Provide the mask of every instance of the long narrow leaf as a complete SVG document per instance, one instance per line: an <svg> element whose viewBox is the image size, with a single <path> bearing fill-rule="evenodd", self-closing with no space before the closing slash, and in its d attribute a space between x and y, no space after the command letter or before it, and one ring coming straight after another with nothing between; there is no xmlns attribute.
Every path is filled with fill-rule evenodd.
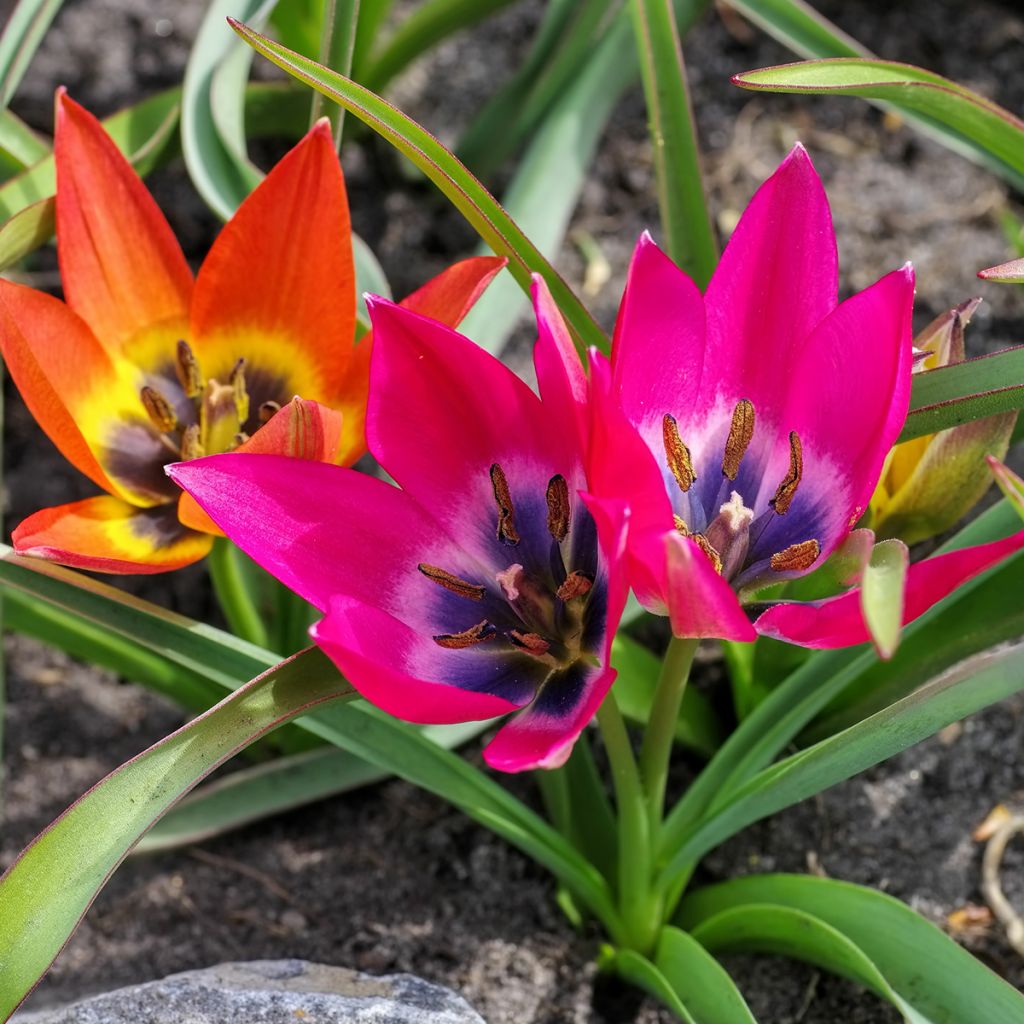
<svg viewBox="0 0 1024 1024"><path fill-rule="evenodd" d="M18 170L26 168L47 156L51 149L37 133L9 110L4 110L0 115L0 148L6 160L17 166Z"/></svg>
<svg viewBox="0 0 1024 1024"><path fill-rule="evenodd" d="M559 307L565 315L581 351L592 344L607 351L608 340L575 295L548 262L477 179L451 153L423 128L367 89L267 39L241 23L232 20L233 27L249 44L285 70L342 105L389 141L423 171L452 202L496 253L510 259L509 268L524 291L529 289L531 273L538 272L544 277Z"/></svg>
<svg viewBox="0 0 1024 1024"><path fill-rule="evenodd" d="M0 109L6 108L12 99L31 60L50 25L63 4L63 0L20 0L9 15L0 40Z"/></svg>
<svg viewBox="0 0 1024 1024"><path fill-rule="evenodd" d="M802 0L730 0L730 4L752 22L799 55L806 57L871 57L871 53L853 38L844 33Z"/></svg>
<svg viewBox="0 0 1024 1024"><path fill-rule="evenodd" d="M5 1020L29 993L63 947L106 880L146 829L185 793L222 762L276 726L316 706L351 697L354 692L320 653L312 648L280 664L230 695L220 704L107 776L41 834L0 880L0 1018Z"/></svg>

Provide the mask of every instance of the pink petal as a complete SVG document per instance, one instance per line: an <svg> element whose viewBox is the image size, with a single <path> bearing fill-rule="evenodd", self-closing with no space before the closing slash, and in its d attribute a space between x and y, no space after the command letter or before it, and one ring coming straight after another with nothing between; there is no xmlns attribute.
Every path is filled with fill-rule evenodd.
<svg viewBox="0 0 1024 1024"><path fill-rule="evenodd" d="M810 648L836 648L867 642L870 637L861 612L859 588L837 597L817 602L780 604L763 613L754 623L759 634ZM906 593L902 620L904 625L915 619L962 584L1024 547L1024 530L1004 539L939 555L912 565L908 571Z"/></svg>
<svg viewBox="0 0 1024 1024"><path fill-rule="evenodd" d="M534 274L531 290L538 327L538 339L534 349L534 360L539 392L555 430L575 438L575 447L585 453L589 442L588 401L588 385L582 362L563 318L553 300L546 284L540 274Z"/></svg>
<svg viewBox="0 0 1024 1024"><path fill-rule="evenodd" d="M637 244L630 267L616 325L612 349L612 385L626 415L635 425L642 426L655 420L659 425L665 413L689 415L696 404L704 365L705 329L704 301L697 286L657 246L646 231Z"/></svg>
<svg viewBox="0 0 1024 1024"><path fill-rule="evenodd" d="M800 360L803 340L837 304L837 252L826 194L805 150L798 145L754 195L729 241L706 292L707 338L701 406L711 407L716 392L731 403L742 396L752 401L759 414L768 414L789 391L790 380Z"/></svg>
<svg viewBox="0 0 1024 1024"><path fill-rule="evenodd" d="M448 327L380 299L371 300L374 341L367 420L368 447L386 470L451 533L473 548L492 541L493 528L487 527L488 538L471 536L484 525L478 511L495 507L489 467L498 462L506 475L514 500L543 493L549 479L560 472L574 489L582 459L571 438L555 431L539 398L513 372L468 339ZM466 513L477 518L468 523Z"/></svg>
<svg viewBox="0 0 1024 1024"><path fill-rule="evenodd" d="M286 585L315 606L326 611L333 596L341 593L399 614L407 608L412 616L422 587L434 586L416 571L418 563L440 564L453 573L468 571L458 560L459 551L410 497L396 487L352 470L323 463L277 456L230 453L169 466L169 476L193 496L213 520L243 550Z"/></svg>
<svg viewBox="0 0 1024 1024"><path fill-rule="evenodd" d="M443 651L430 640L387 613L347 597L339 596L330 601L327 616L311 628L312 637L364 697L383 710L403 720L426 724L439 724L487 719L512 711L521 705L491 694L462 689L442 682L430 681L410 675L405 666L416 662L423 646L430 643L432 660L448 655L458 658L467 652Z"/></svg>
<svg viewBox="0 0 1024 1024"><path fill-rule="evenodd" d="M548 713L532 706L516 715L504 725L484 750L484 759L493 768L507 772L516 772L538 768L549 769L560 767L568 758L579 735L593 717L615 679L616 672L609 668L599 672L585 682L586 697L578 702L570 714L564 716Z"/></svg>

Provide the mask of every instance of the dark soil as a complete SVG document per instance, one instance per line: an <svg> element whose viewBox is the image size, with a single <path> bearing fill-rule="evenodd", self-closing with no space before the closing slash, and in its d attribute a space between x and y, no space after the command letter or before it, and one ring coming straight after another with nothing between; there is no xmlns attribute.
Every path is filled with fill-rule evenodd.
<svg viewBox="0 0 1024 1024"><path fill-rule="evenodd" d="M186 852L130 860L114 877L30 1004L37 1006L224 960L298 956L381 973L405 969L459 989L492 1024L650 1024L671 1019L653 1004L611 985L593 983L597 936L574 934L554 906L551 880L528 860L435 799L402 782L389 782L276 819ZM717 221L726 233L752 191L798 137L808 146L833 201L846 292L860 288L909 258L917 265L919 323L974 293L987 298L968 332L973 351L996 349L1024 339L1024 302L1018 289L980 285L974 271L1009 258L998 219L1023 208L994 177L856 101L751 96L727 84L734 72L793 59L787 52L740 22L711 16L694 33L686 46ZM942 926L950 912L980 900L980 849L969 834L997 802L1024 805L1024 702L1012 699L818 798L754 827L708 856L700 882L754 871L814 869L890 892ZM40 829L95 780L181 723L181 713L154 695L18 637L8 643L9 681L1 867ZM204 4L153 0L68 0L13 107L33 124L50 129L53 88L59 83L101 115L178 79ZM1019 111L1024 109L1024 79L1019 73L1024 17L1013 3L909 0L901 6L831 0L820 8L882 56L927 65ZM473 235L428 186L403 179L387 147L368 139L344 155L356 226L375 249L400 296L474 246ZM641 228L657 223L642 98L635 92L620 105L574 223L594 237L611 265L612 277L588 300L606 325L612 320L629 252ZM412 114L450 140L520 53L541 7L530 0L441 51L398 84L396 94ZM877 1024L900 1017L854 986L785 960L738 957L726 961L763 1024ZM37 508L89 494L93 488L62 463L9 391L6 511L11 524ZM156 174L150 183L197 264L216 227L177 167ZM201 570L130 583L153 600L200 617L212 614ZM970 948L1018 987L1024 982L1024 966L994 925L969 940ZM1024 906L1023 855L1011 847L1003 867L1007 894ZM43 253L27 277L39 287L57 288L53 258ZM559 264L574 285L582 281L582 258L568 245Z"/></svg>

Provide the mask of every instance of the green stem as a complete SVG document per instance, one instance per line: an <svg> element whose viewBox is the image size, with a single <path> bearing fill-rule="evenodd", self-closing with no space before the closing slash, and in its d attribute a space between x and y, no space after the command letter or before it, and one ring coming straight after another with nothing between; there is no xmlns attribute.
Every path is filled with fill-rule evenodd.
<svg viewBox="0 0 1024 1024"><path fill-rule="evenodd" d="M669 255L686 270L701 288L706 286L717 263L718 253L715 235L705 199L698 143L677 25L671 0L631 0L634 27L649 118L657 180L660 216Z"/></svg>
<svg viewBox="0 0 1024 1024"><path fill-rule="evenodd" d="M217 537L207 559L208 568L215 595L231 629L237 636L263 648L269 648L269 636L245 577L241 560L244 556L235 545L226 538Z"/></svg>
<svg viewBox="0 0 1024 1024"><path fill-rule="evenodd" d="M346 77L350 77L359 17L360 0L326 0L324 12L319 62L334 71ZM329 104L325 114L330 121L336 148L340 149L344 120L345 108L338 104ZM315 123L320 116L323 108L323 95L314 89L311 110L311 123Z"/></svg>
<svg viewBox="0 0 1024 1024"><path fill-rule="evenodd" d="M652 835L656 834L660 826L664 808L664 798L671 756L680 710L692 663L699 641L695 639L673 637L664 656L641 752L640 768L647 801L647 813Z"/></svg>
<svg viewBox="0 0 1024 1024"><path fill-rule="evenodd" d="M627 730L613 693L609 692L597 712L597 719L610 763L618 813L618 898L623 924L630 946L643 953L649 952L655 940L659 921L651 906L651 846L643 789Z"/></svg>
<svg viewBox="0 0 1024 1024"><path fill-rule="evenodd" d="M559 832L572 841L572 819L568 788L568 782L564 767L550 770L540 769L533 773L537 783L548 818ZM577 742L583 742L582 738Z"/></svg>

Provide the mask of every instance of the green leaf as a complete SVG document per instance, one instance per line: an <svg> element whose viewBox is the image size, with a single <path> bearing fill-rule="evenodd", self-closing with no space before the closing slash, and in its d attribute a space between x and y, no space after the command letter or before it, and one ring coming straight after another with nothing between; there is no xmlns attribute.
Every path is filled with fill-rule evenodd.
<svg viewBox="0 0 1024 1024"><path fill-rule="evenodd" d="M50 153L51 147L34 131L9 110L5 110L0 113L0 150L8 164L19 171L39 161Z"/></svg>
<svg viewBox="0 0 1024 1024"><path fill-rule="evenodd" d="M788 907L824 921L854 944L878 969L901 998L936 1024L972 1024L1024 1020L1024 1001L1019 993L935 927L900 901L870 889L835 880L795 875L754 875L701 889L688 895L678 915L682 926L699 934L699 926L725 911L765 904Z"/></svg>
<svg viewBox="0 0 1024 1024"><path fill-rule="evenodd" d="M656 966L688 1009L696 1024L757 1024L743 997L726 971L693 936L668 925L661 932L654 961Z"/></svg>
<svg viewBox="0 0 1024 1024"><path fill-rule="evenodd" d="M607 352L608 341L579 300L541 254L476 178L427 131L370 91L307 58L286 49L233 20L231 25L251 45L289 73L334 99L384 137L406 156L436 184L497 254L508 258L510 271L525 291L530 287L532 272L540 273L547 283L557 304L565 316L581 351L594 344Z"/></svg>
<svg viewBox="0 0 1024 1024"><path fill-rule="evenodd" d="M698 144L692 112L685 68L671 0L630 0L646 101L657 181L660 216L668 253L702 289L706 286L718 261L718 248L705 199Z"/></svg>
<svg viewBox="0 0 1024 1024"><path fill-rule="evenodd" d="M684 1005L666 977L651 961L631 949L613 950L606 948L602 953L602 966L660 1001L684 1024L699 1024Z"/></svg>
<svg viewBox="0 0 1024 1024"><path fill-rule="evenodd" d="M948 79L914 66L896 62L850 58L811 61L756 70L736 75L732 81L744 88L772 92L852 95L886 103L938 134L946 144L968 154L990 166L1019 188L1024 186L1024 122L1002 107Z"/></svg>
<svg viewBox="0 0 1024 1024"><path fill-rule="evenodd" d="M1017 259L1006 263L979 271L977 276L984 280L1002 283L1024 283L1024 259Z"/></svg>
<svg viewBox="0 0 1024 1024"><path fill-rule="evenodd" d="M997 459L989 458L989 465L999 487L1008 501L1024 520L1024 480Z"/></svg>
<svg viewBox="0 0 1024 1024"><path fill-rule="evenodd" d="M861 44L829 22L803 0L731 0L731 6L788 48L805 57L871 57L870 53Z"/></svg>
<svg viewBox="0 0 1024 1024"><path fill-rule="evenodd" d="M353 691L321 653L312 648L275 667L234 692L220 704L112 773L74 804L35 840L0 880L0 973L5 981L0 990L0 1017L5 1019L29 993L65 943L106 880L146 829L185 793L223 761L271 729L309 709L352 696Z"/></svg>
<svg viewBox="0 0 1024 1024"><path fill-rule="evenodd" d="M786 956L808 962L857 982L897 1007L910 1024L929 1024L927 1019L910 1007L891 987L879 969L859 947L830 925L813 915L785 906L753 903L726 909L700 922L693 930L693 938L713 953L761 953Z"/></svg>
<svg viewBox="0 0 1024 1024"><path fill-rule="evenodd" d="M20 0L7 18L0 40L0 109L5 109L12 99L29 64L51 23L62 6L63 0Z"/></svg>
<svg viewBox="0 0 1024 1024"><path fill-rule="evenodd" d="M875 544L861 581L861 607L864 619L880 657L890 659L898 646L903 616L906 578L909 567L909 552L905 544L898 540L886 540Z"/></svg>
<svg viewBox="0 0 1024 1024"><path fill-rule="evenodd" d="M913 375L910 411L897 443L939 431L988 416L1024 407L1024 344L998 352Z"/></svg>
<svg viewBox="0 0 1024 1024"><path fill-rule="evenodd" d="M6 270L52 238L55 230L55 205L53 199L45 199L28 206L0 225L0 271Z"/></svg>
<svg viewBox="0 0 1024 1024"><path fill-rule="evenodd" d="M225 96L243 90L249 62L242 56L231 57L238 45L224 21L232 13L260 21L272 10L277 0L214 0L208 8L189 56L182 88L181 136L183 153L189 174L199 193L215 213L226 221L263 177L246 155L244 126L237 121L242 112L242 103L231 101L230 110L234 117L225 134L220 131L214 111L213 93L215 77L224 65L228 68L227 84L220 87L220 105L224 104ZM226 114L221 115L221 124L225 123Z"/></svg>
<svg viewBox="0 0 1024 1024"><path fill-rule="evenodd" d="M816 794L901 751L955 722L1024 688L1024 641L979 653L880 712L765 769L710 807L694 830L676 848L665 851L669 861L663 877L670 886L676 873L685 870L711 849L750 824Z"/></svg>

